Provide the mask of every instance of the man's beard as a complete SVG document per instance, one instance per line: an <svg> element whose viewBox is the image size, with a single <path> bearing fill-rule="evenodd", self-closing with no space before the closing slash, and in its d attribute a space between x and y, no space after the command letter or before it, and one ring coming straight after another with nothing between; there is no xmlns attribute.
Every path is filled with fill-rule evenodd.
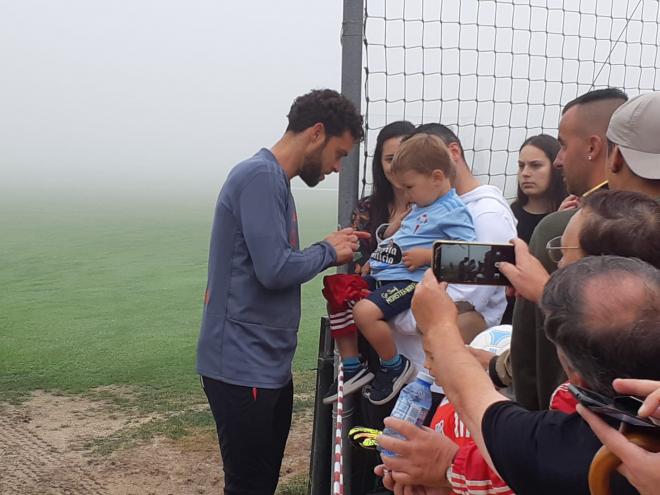
<svg viewBox="0 0 660 495"><path fill-rule="evenodd" d="M321 148L314 154L305 158L299 174L299 177L310 187L316 186L320 181L323 175L322 166L322 152L324 148Z"/></svg>

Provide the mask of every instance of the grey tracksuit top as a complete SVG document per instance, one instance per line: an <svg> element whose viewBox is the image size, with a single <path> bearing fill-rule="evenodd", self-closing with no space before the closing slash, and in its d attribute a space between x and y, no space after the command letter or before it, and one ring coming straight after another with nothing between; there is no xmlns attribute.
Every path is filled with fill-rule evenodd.
<svg viewBox="0 0 660 495"><path fill-rule="evenodd" d="M203 316L197 351L197 370L199 374L236 385L266 388L281 388L291 380L291 365L297 342L297 332L300 319L300 285L334 263L336 254L329 242L319 242L301 251L299 245L296 211L288 177L269 150L261 149L257 154L237 165L230 173L220 192L216 205L210 245L207 287L204 300Z"/></svg>

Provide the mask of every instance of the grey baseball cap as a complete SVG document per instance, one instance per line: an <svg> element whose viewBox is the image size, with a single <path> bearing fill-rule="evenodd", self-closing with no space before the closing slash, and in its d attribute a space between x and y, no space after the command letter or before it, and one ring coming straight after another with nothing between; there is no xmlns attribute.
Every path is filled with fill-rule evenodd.
<svg viewBox="0 0 660 495"><path fill-rule="evenodd" d="M607 132L607 138L618 146L629 168L637 175L646 179L660 179L660 92L652 92L639 95L629 100L618 108L612 115Z"/></svg>

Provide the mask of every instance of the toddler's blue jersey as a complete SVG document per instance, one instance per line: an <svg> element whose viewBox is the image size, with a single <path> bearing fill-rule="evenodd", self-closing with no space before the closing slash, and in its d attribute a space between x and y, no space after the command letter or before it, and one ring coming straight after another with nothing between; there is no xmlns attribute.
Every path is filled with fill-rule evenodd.
<svg viewBox="0 0 660 495"><path fill-rule="evenodd" d="M453 240L472 241L476 240L472 217L467 208L453 188L447 193L430 205L423 207L414 206L410 212L403 220L400 228L392 237L382 240L370 257L371 275L380 281L395 280L405 280L420 281L428 265L410 272L402 262L403 253L413 248L431 248L435 240Z"/></svg>

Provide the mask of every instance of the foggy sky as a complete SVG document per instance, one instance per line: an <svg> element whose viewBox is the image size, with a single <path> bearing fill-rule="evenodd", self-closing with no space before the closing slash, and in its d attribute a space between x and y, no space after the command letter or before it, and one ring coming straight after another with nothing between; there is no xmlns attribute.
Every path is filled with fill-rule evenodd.
<svg viewBox="0 0 660 495"><path fill-rule="evenodd" d="M0 0L0 191L63 192L105 190L140 191L158 190L180 194L216 194L228 169L263 146L270 147L284 131L288 109L294 97L313 88L340 88L340 37L342 6L340 1L304 0L271 1L149 0ZM324 187L337 184L331 179Z"/></svg>

